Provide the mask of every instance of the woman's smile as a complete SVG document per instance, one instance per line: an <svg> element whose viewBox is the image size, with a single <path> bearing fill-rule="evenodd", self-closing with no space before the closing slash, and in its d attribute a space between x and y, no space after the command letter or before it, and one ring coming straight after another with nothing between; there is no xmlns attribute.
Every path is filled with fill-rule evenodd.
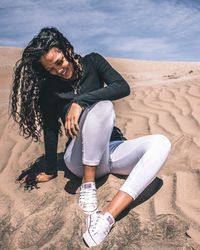
<svg viewBox="0 0 200 250"><path fill-rule="evenodd" d="M40 62L43 66L50 74L59 76L60 77L67 79L71 79L72 78L74 73L74 69L73 64L66 59L63 53L59 49L54 47L49 50L48 53L42 56L41 55Z"/></svg>
<svg viewBox="0 0 200 250"><path fill-rule="evenodd" d="M60 76L63 77L70 78L68 77L67 76L67 71L68 73L69 69L64 68L66 69L63 68L62 69L58 71Z"/></svg>

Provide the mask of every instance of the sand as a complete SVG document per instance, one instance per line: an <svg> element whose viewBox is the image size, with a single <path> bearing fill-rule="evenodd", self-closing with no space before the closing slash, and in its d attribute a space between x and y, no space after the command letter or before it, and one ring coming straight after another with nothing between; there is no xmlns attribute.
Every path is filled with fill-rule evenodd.
<svg viewBox="0 0 200 250"><path fill-rule="evenodd" d="M200 249L199 235L200 231L200 179L199 175L200 167L200 62L170 62L144 61L115 58L107 58L110 62L127 80L132 88L130 96L114 102L117 118L116 123L122 130L128 139L150 134L164 134L170 139L172 146L170 156L158 175L159 179L156 185L160 185L157 192L138 205L137 202L121 216L106 241L95 249ZM60 138L58 148L60 169L58 177L50 182L38 185L40 189L34 189L30 192L25 191L15 183L16 177L33 161L44 154L43 143L33 143L30 139L26 140L19 134L17 125L13 121L8 119L8 103L12 77L12 71L14 64L20 56L21 49L16 48L0 47L0 149L0 249L25 249L29 250L44 249L87 249L82 241L81 236L84 230L85 217L79 209L77 204L78 196L78 187L81 181L67 171L62 161L62 155L66 138L64 136ZM98 198L100 207L104 207L125 180L111 175L108 177L98 181ZM41 157L38 164L43 163Z"/></svg>

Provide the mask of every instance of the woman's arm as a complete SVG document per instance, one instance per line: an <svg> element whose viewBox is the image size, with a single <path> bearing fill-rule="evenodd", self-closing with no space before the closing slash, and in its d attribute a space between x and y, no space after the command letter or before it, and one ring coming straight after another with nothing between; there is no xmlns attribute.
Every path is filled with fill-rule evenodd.
<svg viewBox="0 0 200 250"><path fill-rule="evenodd" d="M47 94L46 94L42 96L40 104L42 114L44 123L43 129L44 133L44 140L45 154L46 164L45 169L45 173L50 175L53 174L57 173L57 153L58 133L59 129L58 116L54 102L54 98L51 96Z"/></svg>
<svg viewBox="0 0 200 250"><path fill-rule="evenodd" d="M77 103L81 106L88 106L102 100L116 100L124 97L129 95L130 93L130 88L128 84L125 80L100 54L96 53L92 53L89 55L92 61L93 66L94 66L99 77L99 78L105 82L107 86L100 89L79 95L75 97L74 98L72 102L76 102Z"/></svg>

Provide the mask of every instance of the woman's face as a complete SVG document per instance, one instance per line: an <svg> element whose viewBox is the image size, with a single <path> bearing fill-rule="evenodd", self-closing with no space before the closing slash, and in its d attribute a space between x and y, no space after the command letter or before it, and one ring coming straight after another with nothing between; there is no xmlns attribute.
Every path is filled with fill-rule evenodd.
<svg viewBox="0 0 200 250"><path fill-rule="evenodd" d="M48 52L48 53L42 56L41 55L40 62L43 66L50 74L55 75L61 77L65 79L69 79L73 77L74 73L74 68L72 63L66 60L66 59L62 51L57 48L53 47Z"/></svg>

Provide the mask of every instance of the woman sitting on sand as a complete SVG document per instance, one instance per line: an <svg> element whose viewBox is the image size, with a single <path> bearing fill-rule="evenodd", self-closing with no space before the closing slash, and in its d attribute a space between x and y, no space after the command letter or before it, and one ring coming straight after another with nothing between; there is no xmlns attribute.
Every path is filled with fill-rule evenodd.
<svg viewBox="0 0 200 250"><path fill-rule="evenodd" d="M57 176L57 147L58 135L61 131L61 120L64 126L68 139L64 160L67 166L74 174L82 179L82 184L80 188L79 205L83 212L89 215L86 222L86 231L82 236L89 247L100 244L108 234L115 221L116 217L153 181L168 155L170 150L170 142L164 135L150 135L130 140L126 140L119 129L114 126L115 118L115 112L111 101L130 95L130 87L120 74L98 53L91 53L83 57L75 53L72 44L55 28L43 28L29 43L23 52L22 57L17 63L14 76L11 99L11 113L15 121L19 123L20 130L25 138L32 137L35 141L39 140L42 130L44 134L46 165L45 172L39 174L36 178L37 182L46 182ZM105 210L99 213L97 204L95 179L111 173L129 176Z"/></svg>

